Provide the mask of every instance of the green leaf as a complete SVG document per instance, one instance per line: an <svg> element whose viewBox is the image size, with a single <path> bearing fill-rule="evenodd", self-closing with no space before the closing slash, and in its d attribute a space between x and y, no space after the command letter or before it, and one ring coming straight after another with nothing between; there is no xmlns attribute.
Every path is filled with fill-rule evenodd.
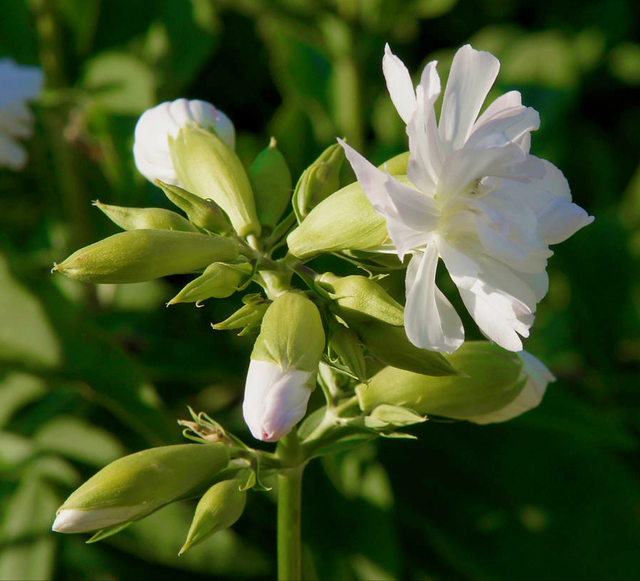
<svg viewBox="0 0 640 581"><path fill-rule="evenodd" d="M47 391L44 381L33 375L25 373L14 372L6 375L0 383L0 428L6 426L14 413L27 404L37 399Z"/></svg>

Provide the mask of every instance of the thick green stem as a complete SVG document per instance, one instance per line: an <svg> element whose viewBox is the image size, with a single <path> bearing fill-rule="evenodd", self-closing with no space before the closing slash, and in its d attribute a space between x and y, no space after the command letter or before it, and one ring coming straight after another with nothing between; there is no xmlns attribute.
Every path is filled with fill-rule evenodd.
<svg viewBox="0 0 640 581"><path fill-rule="evenodd" d="M278 523L277 527L278 577L279 581L298 581L302 580L301 571L301 504L302 480L305 463L304 463L298 438L294 431L280 440L277 450L277 454L285 464L292 467L281 469L278 475Z"/></svg>

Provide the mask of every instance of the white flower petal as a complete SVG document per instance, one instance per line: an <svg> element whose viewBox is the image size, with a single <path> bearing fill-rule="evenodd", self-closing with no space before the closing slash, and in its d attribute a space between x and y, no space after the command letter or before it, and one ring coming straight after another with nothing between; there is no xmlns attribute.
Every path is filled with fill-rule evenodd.
<svg viewBox="0 0 640 581"><path fill-rule="evenodd" d="M519 91L510 91L500 96L494 100L478 118L473 129L475 131L487 122L498 116L502 116L511 109L522 107L521 95Z"/></svg>
<svg viewBox="0 0 640 581"><path fill-rule="evenodd" d="M392 101L398 113L404 122L408 124L416 108L416 97L414 87L409 72L403 62L397 56L392 53L388 43L385 46L385 54L383 58L383 72L385 77L388 90Z"/></svg>
<svg viewBox="0 0 640 581"><path fill-rule="evenodd" d="M135 506L117 506L105 508L83 510L79 509L61 509L57 514L54 522L52 526L53 531L61 533L81 533L90 532L111 527L131 520L140 515L141 509L141 505Z"/></svg>
<svg viewBox="0 0 640 581"><path fill-rule="evenodd" d="M557 244L567 239L580 229L594 221L594 217L588 215L586 211L580 207L564 199L559 197L551 203L539 214L538 218L540 226L539 233L541 239L547 244Z"/></svg>
<svg viewBox="0 0 640 581"><path fill-rule="evenodd" d="M500 63L491 53L473 50L470 45L465 45L457 51L454 57L444 95L439 126L441 139L449 146L449 151L453 151L463 146L471 131L483 103L498 74Z"/></svg>
<svg viewBox="0 0 640 581"><path fill-rule="evenodd" d="M243 414L246 422L255 438L264 441L276 441L289 432L304 416L315 379L314 373L289 367L285 369L271 362L251 360L247 376L243 406Z"/></svg>
<svg viewBox="0 0 640 581"><path fill-rule="evenodd" d="M405 312L405 325L407 336L412 343L420 348L450 353L456 350L464 341L464 331L461 320L451 304L436 286L435 276L438 259L436 244L430 243L422 254L414 254L407 269L406 282L407 298Z"/></svg>
<svg viewBox="0 0 640 581"><path fill-rule="evenodd" d="M518 107L504 112L500 115L496 116L473 131L473 132L463 147L470 149L477 149L489 146L502 145L511 142L517 142L524 134L538 129L540 125L540 117L537 111L531 108Z"/></svg>

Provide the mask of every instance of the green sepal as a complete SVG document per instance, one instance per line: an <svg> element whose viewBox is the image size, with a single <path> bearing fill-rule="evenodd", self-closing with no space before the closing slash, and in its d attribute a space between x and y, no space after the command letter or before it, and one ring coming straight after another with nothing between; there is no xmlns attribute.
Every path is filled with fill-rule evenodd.
<svg viewBox="0 0 640 581"><path fill-rule="evenodd" d="M94 534L91 538L86 541L86 544L94 543L105 539L120 532L125 529L133 523L131 522L126 522L119 525L105 529L103 529Z"/></svg>
<svg viewBox="0 0 640 581"><path fill-rule="evenodd" d="M263 227L273 229L289 204L292 197L292 180L290 171L282 153L278 150L276 140L272 137L269 146L260 152L248 170L248 175L254 194L257 215Z"/></svg>
<svg viewBox="0 0 640 581"><path fill-rule="evenodd" d="M95 200L93 204L109 217L113 222L124 230L151 229L157 229L172 230L190 232L200 232L191 222L180 215L167 209L159 208L134 208L103 204L99 200Z"/></svg>
<svg viewBox="0 0 640 581"><path fill-rule="evenodd" d="M321 155L303 172L296 186L293 196L293 205L298 221L302 221L313 208L339 189L340 185L339 175L345 156L343 148L338 144L334 144L325 149Z"/></svg>
<svg viewBox="0 0 640 581"><path fill-rule="evenodd" d="M374 320L366 322L359 322L352 325L362 340L365 346L374 356L387 365L425 375L438 376L457 375L457 371L449 359L440 353L419 348L412 344L407 337L404 327L395 326Z"/></svg>
<svg viewBox="0 0 640 581"><path fill-rule="evenodd" d="M225 330L243 328L255 328L259 329L265 313L270 304L270 301L264 300L257 302L246 304L222 322L218 323L212 324L213 329L218 330Z"/></svg>
<svg viewBox="0 0 640 581"><path fill-rule="evenodd" d="M253 273L253 268L248 262L236 265L217 262L208 266L200 276L190 282L174 297L168 302L167 306L178 303L193 302L198 306L201 302L210 298L225 298L230 296L240 288Z"/></svg>
<svg viewBox="0 0 640 581"><path fill-rule="evenodd" d="M186 232L148 229L150 230L132 230L119 233L80 249L62 262L54 266L54 271L58 271L72 279L94 283L133 283L151 280L174 274L190 273L204 268L213 262L234 260L238 255L238 243L231 238Z"/></svg>
<svg viewBox="0 0 640 581"><path fill-rule="evenodd" d="M427 418L406 407L390 405L391 404L382 404L375 407L371 413L365 419L365 425L367 425L367 418L371 418L385 424L385 426L402 427L424 422L428 419Z"/></svg>
<svg viewBox="0 0 640 581"><path fill-rule="evenodd" d="M339 359L345 369L338 367L339 371L348 372L351 377L361 382L367 382L366 366L361 341L354 331L333 320L330 330L330 337L328 343L331 349ZM331 357L330 362L335 365L336 363Z"/></svg>
<svg viewBox="0 0 640 581"><path fill-rule="evenodd" d="M230 232L232 227L228 217L221 207L212 200L208 199L204 199L178 186L167 184L157 179L153 182L160 187L171 202L186 213L190 222L201 228L208 230L215 233L224 234Z"/></svg>

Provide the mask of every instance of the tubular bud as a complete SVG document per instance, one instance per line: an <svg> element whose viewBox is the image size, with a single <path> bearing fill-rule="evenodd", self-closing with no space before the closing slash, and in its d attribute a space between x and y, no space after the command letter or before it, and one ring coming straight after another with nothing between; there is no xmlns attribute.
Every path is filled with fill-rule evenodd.
<svg viewBox="0 0 640 581"><path fill-rule="evenodd" d="M359 335L367 349L378 359L388 365L421 374L433 376L444 376L457 374L454 362L438 352L418 348L408 340L404 327L392 325L378 321L370 321L353 324L353 328Z"/></svg>
<svg viewBox="0 0 640 581"><path fill-rule="evenodd" d="M167 184L159 180L154 181L164 192L168 199L185 212L191 222L195 225L213 232L224 234L231 230L231 224L228 218L220 206L211 200L207 199L203 199L189 192L178 186Z"/></svg>
<svg viewBox="0 0 640 581"><path fill-rule="evenodd" d="M104 204L97 200L92 203L103 212L117 225L125 230L150 229L157 229L183 231L190 232L198 232L197 228L191 224L188 220L176 213L162 208L131 208Z"/></svg>
<svg viewBox="0 0 640 581"><path fill-rule="evenodd" d="M345 157L344 150L337 144L330 146L305 170L297 183L293 198L293 204L299 219L303 218L317 205L339 189L340 185L339 174Z"/></svg>
<svg viewBox="0 0 640 581"><path fill-rule="evenodd" d="M245 420L255 438L266 441L275 441L288 433L304 416L310 394L315 387L318 364L324 349L325 337L321 319L317 307L301 292L285 292L276 298L265 313L259 335L254 346L246 382L243 410Z"/></svg>
<svg viewBox="0 0 640 581"><path fill-rule="evenodd" d="M542 363L526 352L512 353L487 342L466 342L453 354L448 357L463 375L446 377L432 377L390 367L383 369L371 379L368 385L359 385L356 390L360 406L363 411L370 411L381 403L407 407L421 414L439 415L457 419L463 419L480 424L503 421L510 419L538 405L549 381L555 379Z"/></svg>
<svg viewBox="0 0 640 581"><path fill-rule="evenodd" d="M331 195L313 209L299 226L287 238L288 247L293 255L304 260L324 252L333 252L347 250L364 250L380 246L388 237L385 220L375 211L358 183L354 182Z"/></svg>
<svg viewBox="0 0 640 581"><path fill-rule="evenodd" d="M249 168L248 175L254 194L257 215L263 227L274 228L291 200L292 192L292 180L290 171L282 153L278 150L276 140L272 137L269 146L260 153Z"/></svg>
<svg viewBox="0 0 640 581"><path fill-rule="evenodd" d="M132 283L146 281L174 274L187 273L201 269L216 261L229 261L238 257L238 246L234 239L193 233L164 230L132 230L116 234L77 251L61 263L54 266L54 269L75 280L96 283Z"/></svg>
<svg viewBox="0 0 640 581"><path fill-rule="evenodd" d="M210 298L225 298L233 294L252 272L252 267L247 263L236 265L231 265L219 262L208 265L203 274L189 283L173 298L167 304L169 305L178 303L193 302L198 303Z"/></svg>
<svg viewBox="0 0 640 581"><path fill-rule="evenodd" d="M223 443L208 444L184 444L148 449L119 459L106 466L77 489L58 510L52 529L57 532L68 533L87 532L111 527L140 519L169 503L187 497L200 489L229 464L229 450Z"/></svg>
<svg viewBox="0 0 640 581"><path fill-rule="evenodd" d="M348 320L359 321L377 320L391 325L404 326L404 308L396 301L379 285L375 281L363 276L353 275L345 277L339 277L327 271L317 281L324 290L328 292L339 308L340 313Z"/></svg>
<svg viewBox="0 0 640 581"><path fill-rule="evenodd" d="M241 483L240 478L226 480L213 485L202 497L197 506L185 543L178 554L182 554L190 548L200 543L215 533L231 526L239 519L245 508L247 492L240 489Z"/></svg>
<svg viewBox="0 0 640 581"><path fill-rule="evenodd" d="M251 234L260 235L261 229L256 212L252 189L246 172L235 152L218 136L199 127L188 125L182 128L175 139L169 139L169 146L174 167L177 175L185 188L204 199L211 199L225 211L237 233L242 237Z"/></svg>

